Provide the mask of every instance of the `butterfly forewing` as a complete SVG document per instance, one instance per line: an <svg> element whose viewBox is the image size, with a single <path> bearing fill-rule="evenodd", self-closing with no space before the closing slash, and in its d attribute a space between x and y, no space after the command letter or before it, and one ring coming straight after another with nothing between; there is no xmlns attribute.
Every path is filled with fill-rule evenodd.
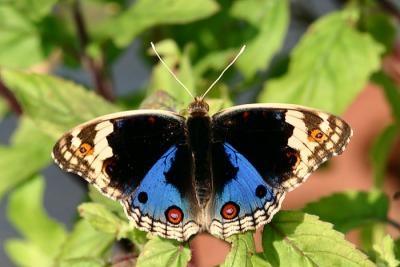
<svg viewBox="0 0 400 267"><path fill-rule="evenodd" d="M193 220L191 210L195 210L188 201L191 195L191 180L192 170L191 155L186 145L185 118L171 112L148 110L141 110L108 115L78 126L67 133L58 141L53 150L53 156L55 160L62 169L78 174L97 187L101 192L107 196L121 201L129 218L133 219L139 229L157 233L162 236L182 240L186 239L192 234L198 232L198 226Z"/></svg>
<svg viewBox="0 0 400 267"><path fill-rule="evenodd" d="M216 114L212 117L213 133L213 169L214 185L216 193L212 212L213 220L210 226L210 230L213 234L225 238L232 234L255 228L270 221L274 213L278 210L286 192L292 190L305 181L309 174L321 164L333 156L341 153L347 144L352 133L350 127L341 119L333 115L304 107L291 105L257 104L250 104L231 108ZM237 214L233 217L232 212Z"/></svg>

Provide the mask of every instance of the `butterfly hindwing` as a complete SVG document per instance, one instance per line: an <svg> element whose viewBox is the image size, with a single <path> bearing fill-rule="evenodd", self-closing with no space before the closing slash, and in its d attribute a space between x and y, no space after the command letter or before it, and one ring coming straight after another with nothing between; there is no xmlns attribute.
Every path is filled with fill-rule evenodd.
<svg viewBox="0 0 400 267"><path fill-rule="evenodd" d="M78 174L97 187L101 192L107 196L121 201L129 218L141 229L158 234L162 236L182 240L198 231L198 227L192 218L191 210L195 209L188 204L191 194L191 158L187 150L184 118L171 112L147 110L141 110L108 115L94 120L74 128L60 139L53 149L53 157L62 169ZM168 210L172 218L180 213L183 219L176 224L168 222Z"/></svg>
<svg viewBox="0 0 400 267"><path fill-rule="evenodd" d="M215 214L215 219L211 224L211 228L221 236L226 237L234 233L245 231L243 224L248 219L247 229L252 229L269 222L273 215L278 209L286 191L291 191L306 180L309 174L329 158L342 152L348 142L352 132L349 126L341 119L330 114L299 106L290 105L258 104L250 104L231 108L214 115L212 120L213 124L213 140L214 146L224 147L225 161L217 160L213 161L213 167L214 185L216 193L212 214ZM221 217L225 203L236 204L240 212L231 220ZM221 159L221 149L217 149L212 156ZM220 174L220 169L231 170L223 175ZM265 188L258 192L256 188L260 185ZM261 191L264 198L257 196ZM242 212L243 208L247 212Z"/></svg>

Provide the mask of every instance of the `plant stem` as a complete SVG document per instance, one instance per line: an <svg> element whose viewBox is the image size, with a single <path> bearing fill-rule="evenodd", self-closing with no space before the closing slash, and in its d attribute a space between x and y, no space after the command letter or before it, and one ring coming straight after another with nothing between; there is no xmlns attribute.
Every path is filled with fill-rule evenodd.
<svg viewBox="0 0 400 267"><path fill-rule="evenodd" d="M86 49L90 41L88 33L86 29L85 22L81 10L80 0L75 0L72 5L72 11L79 42L80 51L80 55L83 62L86 66L91 74L97 92L106 99L110 101L114 101L114 94L113 89L109 80L106 73L107 73L102 58L97 60L91 57L87 54Z"/></svg>
<svg viewBox="0 0 400 267"><path fill-rule="evenodd" d="M136 259L137 257L137 255L133 253L129 254L128 254L117 259L112 262L112 266L123 263L124 262L128 262Z"/></svg>
<svg viewBox="0 0 400 267"><path fill-rule="evenodd" d="M18 116L22 115L22 108L13 94L1 80L0 78L0 95L7 101L9 106Z"/></svg>
<svg viewBox="0 0 400 267"><path fill-rule="evenodd" d="M392 219L388 218L387 221L387 223L395 228L399 231L400 231L400 223L397 222Z"/></svg>
<svg viewBox="0 0 400 267"><path fill-rule="evenodd" d="M400 21L400 11L394 4L387 0L378 0L380 1L376 1L381 7L384 10L393 16L399 21Z"/></svg>

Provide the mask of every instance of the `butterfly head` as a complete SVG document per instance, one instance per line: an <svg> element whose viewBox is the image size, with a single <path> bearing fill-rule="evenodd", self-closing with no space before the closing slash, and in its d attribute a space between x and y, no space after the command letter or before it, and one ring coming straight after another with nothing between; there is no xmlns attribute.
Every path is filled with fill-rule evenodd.
<svg viewBox="0 0 400 267"><path fill-rule="evenodd" d="M204 100L202 97L195 97L195 100L189 105L188 110L191 116L203 116L207 114L209 110L209 106Z"/></svg>

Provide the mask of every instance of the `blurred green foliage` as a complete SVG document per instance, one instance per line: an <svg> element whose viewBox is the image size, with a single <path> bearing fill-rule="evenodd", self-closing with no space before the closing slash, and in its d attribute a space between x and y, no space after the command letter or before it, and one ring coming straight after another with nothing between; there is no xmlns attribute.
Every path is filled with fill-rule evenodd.
<svg viewBox="0 0 400 267"><path fill-rule="evenodd" d="M374 187L368 192L346 191L329 196L306 206L302 211L281 212L263 229L263 253L256 253L252 233L233 236L230 240L232 247L223 266L375 266L400 266L400 242L385 234L382 224L388 223L389 198L383 191L387 160L391 145L399 134L400 111L400 96L398 87L382 70L382 57L393 49L399 24L375 1L350 1L341 8L312 22L307 31L291 51L279 53L287 35L292 11L289 0L156 0L125 1L121 0L59 0L17 1L5 0L0 2L0 90L5 97L0 99L0 119L15 108L5 91L12 93L23 111L19 124L8 145L0 145L0 200L9 193L7 218L21 235L21 239L7 240L4 247L11 260L18 266L84 266L111 266L113 262L113 246L117 240L129 240L133 245L131 263L140 266L186 266L192 257L189 245L151 236L132 228L120 206L90 187L88 200L77 208L80 217L70 232L63 225L48 216L43 205L44 179L39 174L50 162L51 147L61 134L75 125L101 115L125 109L137 108L154 104L154 95L160 96L160 91L164 91L174 104L164 108L184 109L192 99L183 90L155 58L148 42L155 41L159 52L193 94L200 95L229 62L244 43L248 48L235 65L235 71L231 70L209 95L212 113L231 105L244 94L251 95L254 101L295 103L314 107L339 114L346 109L369 81L372 74L374 82L382 86L393 115L393 123L377 139L370 152L374 173ZM134 90L127 96L115 99L110 81L111 67L134 41L140 43L139 53L153 69L144 91ZM93 91L80 85L49 74L33 74L28 70L61 66L77 69L83 65L95 81ZM343 238L343 233L360 228L364 229L361 247L365 249L366 255Z"/></svg>

